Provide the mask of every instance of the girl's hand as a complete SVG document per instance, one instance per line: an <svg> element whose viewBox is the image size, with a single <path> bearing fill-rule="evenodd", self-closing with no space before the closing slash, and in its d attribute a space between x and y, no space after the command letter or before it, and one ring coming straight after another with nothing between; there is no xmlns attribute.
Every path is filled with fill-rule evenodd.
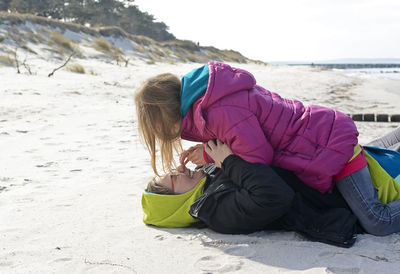
<svg viewBox="0 0 400 274"><path fill-rule="evenodd" d="M215 143L214 140L207 141L209 142L205 145L205 150L210 157L214 160L216 166L220 168L221 168L222 164L222 163L225 159L227 157L233 153L229 146L222 142L221 140L217 139Z"/></svg>
<svg viewBox="0 0 400 274"><path fill-rule="evenodd" d="M203 151L204 147L203 144L199 144L189 148L188 150L183 151L181 155L179 160L181 165L185 165L190 161L195 164L199 166L205 165L207 163L206 162L203 157Z"/></svg>

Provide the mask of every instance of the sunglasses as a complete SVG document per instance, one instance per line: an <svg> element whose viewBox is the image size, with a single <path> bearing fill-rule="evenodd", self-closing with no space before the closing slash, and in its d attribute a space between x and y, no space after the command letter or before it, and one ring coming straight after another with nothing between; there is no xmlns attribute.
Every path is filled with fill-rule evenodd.
<svg viewBox="0 0 400 274"><path fill-rule="evenodd" d="M171 169L170 177L171 187L172 192L174 193L174 179L172 179L178 175L178 174L176 170L177 169Z"/></svg>
<svg viewBox="0 0 400 274"><path fill-rule="evenodd" d="M175 182L174 181L174 177L177 177L179 174L175 168L172 168L170 174L171 189L173 193L175 193L174 188L175 188L174 186ZM188 169L188 170L189 175L188 173L189 178L193 178L195 173L192 170Z"/></svg>

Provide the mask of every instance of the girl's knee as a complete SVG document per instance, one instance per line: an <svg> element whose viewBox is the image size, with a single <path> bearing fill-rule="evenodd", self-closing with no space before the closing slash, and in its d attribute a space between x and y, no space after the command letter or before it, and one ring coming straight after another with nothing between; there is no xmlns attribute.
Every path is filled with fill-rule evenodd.
<svg viewBox="0 0 400 274"><path fill-rule="evenodd" d="M367 223L361 224L365 231L369 234L376 236L386 236L395 232L393 225L390 221L386 221L380 220L377 222L371 223Z"/></svg>

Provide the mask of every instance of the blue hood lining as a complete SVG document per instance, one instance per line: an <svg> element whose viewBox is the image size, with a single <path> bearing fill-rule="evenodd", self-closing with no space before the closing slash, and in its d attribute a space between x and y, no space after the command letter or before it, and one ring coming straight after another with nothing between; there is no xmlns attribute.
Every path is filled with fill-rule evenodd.
<svg viewBox="0 0 400 274"><path fill-rule="evenodd" d="M209 72L208 65L203 65L203 66L195 69L183 76L181 80L181 86L180 95L181 105L180 109L182 117L186 115L188 110L195 100L196 100L203 94L204 94L207 89L209 80Z"/></svg>

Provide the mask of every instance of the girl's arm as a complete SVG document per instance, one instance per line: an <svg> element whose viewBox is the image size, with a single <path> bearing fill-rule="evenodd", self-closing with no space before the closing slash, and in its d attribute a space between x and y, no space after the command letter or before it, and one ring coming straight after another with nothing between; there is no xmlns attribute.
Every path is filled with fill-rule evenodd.
<svg viewBox="0 0 400 274"><path fill-rule="evenodd" d="M203 156L204 146L203 144L198 144L194 146L193 146L186 150L181 153L179 158L180 164L185 166L189 161L190 161L198 166L202 166L206 164L207 163Z"/></svg>

